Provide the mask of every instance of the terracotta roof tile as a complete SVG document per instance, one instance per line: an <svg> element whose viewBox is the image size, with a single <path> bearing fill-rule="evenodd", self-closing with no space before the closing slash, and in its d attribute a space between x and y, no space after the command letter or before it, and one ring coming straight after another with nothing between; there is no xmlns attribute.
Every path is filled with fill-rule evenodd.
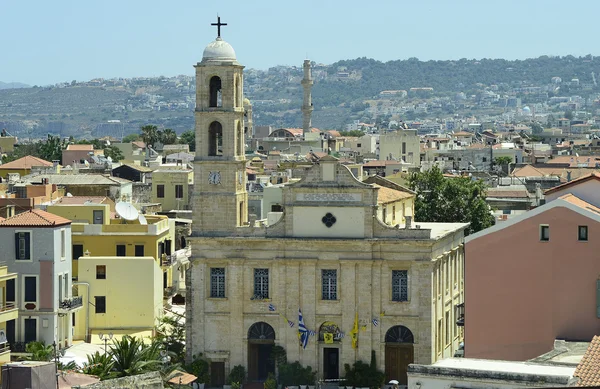
<svg viewBox="0 0 600 389"><path fill-rule="evenodd" d="M592 179L595 179L600 181L600 173L594 172L591 173L572 180L568 182L549 189L544 192L548 194L556 192L565 188L579 184L588 181Z"/></svg>
<svg viewBox="0 0 600 389"><path fill-rule="evenodd" d="M0 222L0 227L40 227L57 226L71 224L71 220L37 209L35 209L15 215Z"/></svg>
<svg viewBox="0 0 600 389"><path fill-rule="evenodd" d="M599 208L594 205L589 203L570 193L569 193L559 197L559 198L579 207L585 209L595 212L600 214L600 208Z"/></svg>
<svg viewBox="0 0 600 389"><path fill-rule="evenodd" d="M389 188L376 184L372 184L374 187L379 188L378 192L378 196L377 200L378 204L384 204L393 202L409 198L414 197L414 195L409 193Z"/></svg>
<svg viewBox="0 0 600 389"><path fill-rule="evenodd" d="M575 377L579 378L578 386L600 386L600 336L594 336L581 361L578 365L574 373Z"/></svg>
<svg viewBox="0 0 600 389"><path fill-rule="evenodd" d="M26 156L11 162L4 164L0 165L0 169L30 169L34 166L52 166L54 163L32 156Z"/></svg>
<svg viewBox="0 0 600 389"><path fill-rule="evenodd" d="M488 189L487 192L487 197L490 198L529 198L529 193L525 190L504 190L492 189Z"/></svg>

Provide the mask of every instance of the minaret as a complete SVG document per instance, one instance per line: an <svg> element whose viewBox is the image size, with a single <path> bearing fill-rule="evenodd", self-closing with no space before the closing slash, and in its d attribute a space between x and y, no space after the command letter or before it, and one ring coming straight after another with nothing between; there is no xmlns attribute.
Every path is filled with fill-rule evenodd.
<svg viewBox="0 0 600 389"><path fill-rule="evenodd" d="M303 101L302 109L303 119L303 138L305 134L310 132L311 126L311 117L313 109L311 94L311 90L313 83L311 73L311 69L310 60L306 59L303 64L304 77L301 83L303 87L304 96Z"/></svg>
<svg viewBox="0 0 600 389"><path fill-rule="evenodd" d="M204 51L202 61L196 64L196 100L195 117L196 151L194 166L193 222L192 232L193 236L228 236L239 227L247 225L248 195L246 189L245 151L243 89L243 67L237 60L233 48L221 38L220 30L225 24L220 22L220 17L215 25L218 29L217 39L210 43Z"/></svg>

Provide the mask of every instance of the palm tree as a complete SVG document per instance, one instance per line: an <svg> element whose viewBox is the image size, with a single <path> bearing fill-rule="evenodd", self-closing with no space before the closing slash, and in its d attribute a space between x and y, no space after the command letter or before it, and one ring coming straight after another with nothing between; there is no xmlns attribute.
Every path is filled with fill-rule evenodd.
<svg viewBox="0 0 600 389"><path fill-rule="evenodd" d="M142 130L141 136L143 140L146 144L146 146L150 146L153 145L159 140L159 136L157 126L153 125L147 125L141 127L141 132Z"/></svg>
<svg viewBox="0 0 600 389"><path fill-rule="evenodd" d="M166 145L175 144L177 141L177 135L175 131L171 129L167 128L162 133L161 139L162 143Z"/></svg>
<svg viewBox="0 0 600 389"><path fill-rule="evenodd" d="M26 352L31 354L30 360L35 361L51 361L54 356L54 350L52 345L47 345L42 341L33 341L26 344Z"/></svg>
<svg viewBox="0 0 600 389"><path fill-rule="evenodd" d="M154 343L147 345L141 340L127 335L120 340L114 340L110 353L114 363L113 368L119 378L121 377L140 374L152 370L157 370L161 365L159 345Z"/></svg>
<svg viewBox="0 0 600 389"><path fill-rule="evenodd" d="M96 353L87 356L87 361L82 368L82 372L85 374L93 375L98 377L102 380L113 378L115 374L111 372L113 368L114 362L111 353L101 354L97 351Z"/></svg>

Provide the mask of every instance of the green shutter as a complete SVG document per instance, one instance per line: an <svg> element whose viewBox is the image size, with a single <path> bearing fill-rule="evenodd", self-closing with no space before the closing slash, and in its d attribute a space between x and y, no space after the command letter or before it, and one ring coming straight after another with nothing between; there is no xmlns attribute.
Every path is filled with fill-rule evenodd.
<svg viewBox="0 0 600 389"><path fill-rule="evenodd" d="M596 285L596 292L597 318L600 318L600 280L597 280Z"/></svg>

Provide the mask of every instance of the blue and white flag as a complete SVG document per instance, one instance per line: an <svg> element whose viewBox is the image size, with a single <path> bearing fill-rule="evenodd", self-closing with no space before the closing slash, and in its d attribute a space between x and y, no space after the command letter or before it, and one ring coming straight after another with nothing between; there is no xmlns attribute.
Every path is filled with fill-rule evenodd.
<svg viewBox="0 0 600 389"><path fill-rule="evenodd" d="M379 322L380 321L376 318L374 318L372 319L372 323L374 326L378 326Z"/></svg>
<svg viewBox="0 0 600 389"><path fill-rule="evenodd" d="M273 304L269 304L268 309L270 310L268 311L274 312L276 309L274 305Z"/></svg>
<svg viewBox="0 0 600 389"><path fill-rule="evenodd" d="M309 330L309 335L311 336L315 336L316 334L316 332L312 330Z"/></svg>
<svg viewBox="0 0 600 389"><path fill-rule="evenodd" d="M308 343L309 337L309 332L306 327L303 318L301 310L299 308L298 334L300 342L301 346L302 345L303 349L305 349Z"/></svg>
<svg viewBox="0 0 600 389"><path fill-rule="evenodd" d="M340 331L341 332L336 333L335 338L337 339L341 339L345 337L345 333Z"/></svg>
<svg viewBox="0 0 600 389"><path fill-rule="evenodd" d="M289 326L292 328L294 327L295 323L292 321L288 319L287 321Z"/></svg>

